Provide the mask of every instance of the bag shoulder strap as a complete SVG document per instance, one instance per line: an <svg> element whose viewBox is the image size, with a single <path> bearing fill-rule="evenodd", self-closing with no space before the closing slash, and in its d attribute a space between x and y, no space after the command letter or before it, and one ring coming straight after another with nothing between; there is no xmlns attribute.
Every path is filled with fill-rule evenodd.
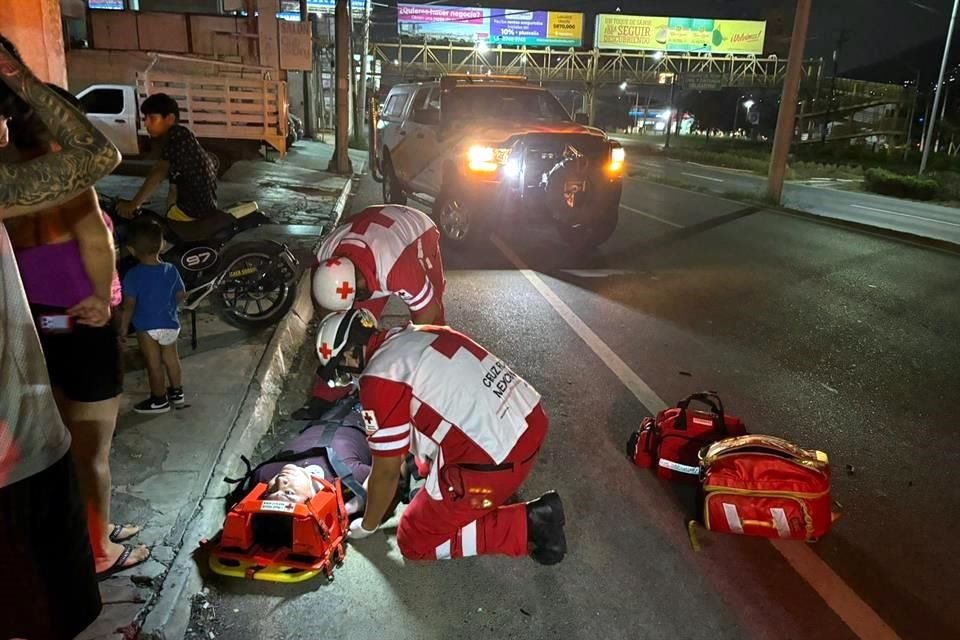
<svg viewBox="0 0 960 640"><path fill-rule="evenodd" d="M786 440L774 436L754 434L727 438L715 442L701 451L700 456L702 466L708 466L723 456L749 451L759 453L766 453L789 459L801 464L823 470L829 469L829 459L826 453L821 451L804 449Z"/></svg>

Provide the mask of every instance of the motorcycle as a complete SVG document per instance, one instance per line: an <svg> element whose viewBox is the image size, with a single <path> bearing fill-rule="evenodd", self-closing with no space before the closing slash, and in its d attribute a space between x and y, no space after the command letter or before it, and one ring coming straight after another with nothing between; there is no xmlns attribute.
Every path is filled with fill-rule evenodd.
<svg viewBox="0 0 960 640"><path fill-rule="evenodd" d="M284 316L294 302L300 263L286 245L269 240L230 242L237 236L252 229L272 222L260 212L256 202L239 203L210 217L191 222L174 221L147 209L141 209L133 220L120 219L116 214L116 199L100 196L101 209L108 214L121 234L142 220L154 220L163 228L164 244L161 254L163 260L176 266L187 289L183 310L194 311L207 298L218 307L227 321L242 328L254 329L269 326ZM131 254L118 257L117 268L121 277L138 262Z"/></svg>

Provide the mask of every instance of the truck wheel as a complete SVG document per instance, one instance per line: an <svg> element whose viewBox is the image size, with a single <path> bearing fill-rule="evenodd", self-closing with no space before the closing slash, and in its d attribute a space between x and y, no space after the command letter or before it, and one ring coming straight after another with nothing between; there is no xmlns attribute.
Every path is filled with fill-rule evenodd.
<svg viewBox="0 0 960 640"><path fill-rule="evenodd" d="M383 165L382 196L385 203L390 204L405 205L407 202L407 197L401 186L392 166L389 156L385 156L383 160Z"/></svg>
<svg viewBox="0 0 960 640"><path fill-rule="evenodd" d="M464 245L473 234L476 221L469 208L457 194L455 189L444 188L436 199L433 206L432 215L440 230L443 238L455 245Z"/></svg>
<svg viewBox="0 0 960 640"><path fill-rule="evenodd" d="M619 204L615 203L607 206L599 213L598 218L588 223L573 225L558 224L558 231L563 241L578 249L593 249L602 244L612 236L618 224Z"/></svg>

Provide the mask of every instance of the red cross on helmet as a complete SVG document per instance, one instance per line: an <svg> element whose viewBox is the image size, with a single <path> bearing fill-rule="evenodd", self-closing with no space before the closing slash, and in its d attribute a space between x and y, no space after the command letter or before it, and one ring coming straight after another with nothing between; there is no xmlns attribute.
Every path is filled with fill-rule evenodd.
<svg viewBox="0 0 960 640"><path fill-rule="evenodd" d="M314 270L312 281L312 292L315 302L322 308L334 311L348 310L353 306L356 296L356 269L353 261L348 258L334 256L329 259L321 261Z"/></svg>
<svg viewBox="0 0 960 640"><path fill-rule="evenodd" d="M377 320L373 313L365 309L351 309L346 311L340 311L329 314L321 321L317 335L316 344L317 353L322 369L333 362L334 368L339 362L341 354L349 347L360 347L361 351L377 328Z"/></svg>

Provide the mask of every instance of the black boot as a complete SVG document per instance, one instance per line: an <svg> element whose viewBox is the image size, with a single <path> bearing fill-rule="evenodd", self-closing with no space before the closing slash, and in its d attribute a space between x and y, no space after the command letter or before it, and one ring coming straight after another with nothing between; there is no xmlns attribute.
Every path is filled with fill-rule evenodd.
<svg viewBox="0 0 960 640"><path fill-rule="evenodd" d="M558 563L564 558L567 548L564 530L565 518L562 503L560 497L556 491L550 491L535 500L526 503L528 531L528 541L534 545L531 555L539 564L550 565Z"/></svg>

